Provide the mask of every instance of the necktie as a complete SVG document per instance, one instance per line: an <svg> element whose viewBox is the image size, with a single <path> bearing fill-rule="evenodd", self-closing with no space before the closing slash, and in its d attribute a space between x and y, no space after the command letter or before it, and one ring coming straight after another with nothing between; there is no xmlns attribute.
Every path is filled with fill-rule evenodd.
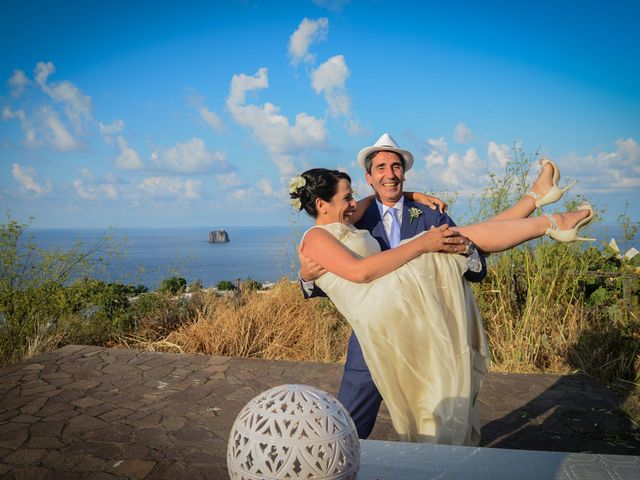
<svg viewBox="0 0 640 480"><path fill-rule="evenodd" d="M391 218L390 232L389 236L390 248L395 248L400 242L400 224L397 217L397 212L396 208L389 208L387 211Z"/></svg>

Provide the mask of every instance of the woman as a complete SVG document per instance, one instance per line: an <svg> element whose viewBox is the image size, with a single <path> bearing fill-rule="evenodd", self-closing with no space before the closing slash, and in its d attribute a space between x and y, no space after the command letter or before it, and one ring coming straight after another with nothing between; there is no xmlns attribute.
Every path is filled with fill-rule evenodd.
<svg viewBox="0 0 640 480"><path fill-rule="evenodd" d="M311 169L292 181L291 195L293 202L316 219L316 225L306 232L301 244L301 253L328 270L316 282L350 323L360 341L365 359L373 378L389 409L394 426L402 440L471 445L479 442L479 417L475 402L488 362L488 351L477 306L467 282L462 279L467 263L464 257L431 252L461 252L465 247L459 233L469 238L484 252L499 252L546 233L562 241L577 240L577 230L591 221L594 213L588 205L575 212L525 219L537 207L557 200L562 194L556 184L559 175L554 164L547 160L531 194L487 223L451 228L445 225L421 234L391 250L381 252L377 242L366 230L357 230L352 225L366 208L366 202L356 203L353 199L349 176L341 172L323 169Z"/></svg>

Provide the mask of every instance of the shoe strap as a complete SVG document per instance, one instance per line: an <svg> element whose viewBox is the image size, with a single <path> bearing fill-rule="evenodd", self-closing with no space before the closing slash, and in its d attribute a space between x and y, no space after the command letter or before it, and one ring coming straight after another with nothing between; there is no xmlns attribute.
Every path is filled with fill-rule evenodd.
<svg viewBox="0 0 640 480"><path fill-rule="evenodd" d="M532 197L536 200L539 200L543 198L543 196L535 192L531 191L528 191L524 194Z"/></svg>
<svg viewBox="0 0 640 480"><path fill-rule="evenodd" d="M552 214L543 214L548 218L550 225L550 229L554 230L559 231L559 229L556 221Z"/></svg>

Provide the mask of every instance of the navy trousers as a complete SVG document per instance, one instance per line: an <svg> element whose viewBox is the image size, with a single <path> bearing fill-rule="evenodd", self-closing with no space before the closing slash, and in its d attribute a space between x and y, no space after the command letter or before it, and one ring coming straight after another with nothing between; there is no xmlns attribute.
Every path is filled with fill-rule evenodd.
<svg viewBox="0 0 640 480"><path fill-rule="evenodd" d="M351 416L355 424L359 438L366 439L373 429L380 406L382 398L372 379L371 374L365 362L361 348L356 335L352 332L349 342L344 372L338 395L338 399L345 407Z"/></svg>

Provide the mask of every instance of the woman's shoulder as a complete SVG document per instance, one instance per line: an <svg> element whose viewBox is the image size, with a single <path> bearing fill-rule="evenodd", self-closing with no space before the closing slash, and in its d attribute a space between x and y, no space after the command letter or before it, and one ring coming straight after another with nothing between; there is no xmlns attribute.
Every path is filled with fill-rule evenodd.
<svg viewBox="0 0 640 480"><path fill-rule="evenodd" d="M339 240L342 240L345 236L359 231L352 225L348 225L341 223L336 222L336 223L325 224L321 225L315 225L309 228L303 235L303 239L311 232L315 230L322 230L327 232Z"/></svg>

